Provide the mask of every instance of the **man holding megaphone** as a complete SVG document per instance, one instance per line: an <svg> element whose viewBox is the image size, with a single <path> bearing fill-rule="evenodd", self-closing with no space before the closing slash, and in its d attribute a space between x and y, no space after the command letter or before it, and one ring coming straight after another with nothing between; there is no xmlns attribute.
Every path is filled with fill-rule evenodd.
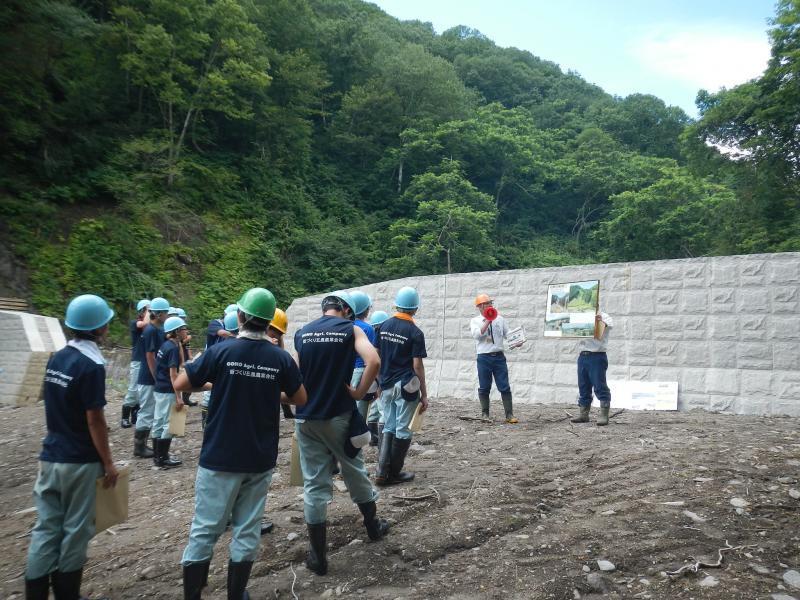
<svg viewBox="0 0 800 600"><path fill-rule="evenodd" d="M470 332L476 344L478 378L479 382L478 395L481 406L482 416L486 418L490 416L489 408L492 379L500 392L505 412L506 423L513 424L519 423L513 414L511 389L509 383L507 363L504 352L504 340L509 332L508 326L493 305L493 301L486 293L477 295L474 302L479 314L470 321Z"/></svg>

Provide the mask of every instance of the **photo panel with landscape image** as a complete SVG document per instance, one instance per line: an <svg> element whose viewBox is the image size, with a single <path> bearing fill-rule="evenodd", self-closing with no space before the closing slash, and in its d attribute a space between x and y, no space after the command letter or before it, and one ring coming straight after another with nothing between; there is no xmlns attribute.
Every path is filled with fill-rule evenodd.
<svg viewBox="0 0 800 600"><path fill-rule="evenodd" d="M574 338L593 337L595 333L595 317L598 308L599 294L599 280L583 281L548 285L547 307L545 318L544 337L565 337Z"/></svg>

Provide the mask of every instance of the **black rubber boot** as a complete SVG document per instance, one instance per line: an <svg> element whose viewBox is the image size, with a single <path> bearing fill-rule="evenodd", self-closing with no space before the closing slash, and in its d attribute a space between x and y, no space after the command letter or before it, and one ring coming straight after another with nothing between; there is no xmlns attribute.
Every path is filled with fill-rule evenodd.
<svg viewBox="0 0 800 600"><path fill-rule="evenodd" d="M514 417L513 412L513 407L512 396L511 392L505 392L501 394L502 401L504 408L506 423L515 424L519 421Z"/></svg>
<svg viewBox="0 0 800 600"><path fill-rule="evenodd" d="M262 536L272 532L274 529L274 523L266 518L262 520L260 528L260 535Z"/></svg>
<svg viewBox="0 0 800 600"><path fill-rule="evenodd" d="M48 600L50 584L50 575L46 575L35 579L25 579L25 596L26 600Z"/></svg>
<svg viewBox="0 0 800 600"><path fill-rule="evenodd" d="M159 442L159 446L161 462L161 466L165 468L170 468L179 466L182 464L182 460L172 457L169 453L172 439L161 439Z"/></svg>
<svg viewBox="0 0 800 600"><path fill-rule="evenodd" d="M229 560L228 567L227 590L227 596L228 600L249 600L250 596L246 590L247 585L253 564L253 561L233 562Z"/></svg>
<svg viewBox="0 0 800 600"><path fill-rule="evenodd" d="M393 483L404 483L412 481L415 477L414 473L402 471L406 456L411 444L411 439L402 439L395 437L392 445L391 456L390 477Z"/></svg>
<svg viewBox="0 0 800 600"><path fill-rule="evenodd" d="M590 405L585 406L579 406L580 413L579 416L571 419L571 423L584 423L589 422Z"/></svg>
<svg viewBox="0 0 800 600"><path fill-rule="evenodd" d="M389 433L384 431L381 436L378 463L376 473L375 481L377 485L381 486L390 484L391 470L391 461L392 449L394 438L394 433Z"/></svg>
<svg viewBox="0 0 800 600"><path fill-rule="evenodd" d="M370 431L371 437L369 444L369 446L375 447L378 446L378 422L371 422L367 424L368 430Z"/></svg>
<svg viewBox="0 0 800 600"><path fill-rule="evenodd" d="M153 460L154 466L159 467L159 468L163 466L162 462L161 445L161 439L152 439L153 453Z"/></svg>
<svg viewBox="0 0 800 600"><path fill-rule="evenodd" d="M341 470L337 459L335 456L332 456L332 475L334 476L340 474Z"/></svg>
<svg viewBox="0 0 800 600"><path fill-rule="evenodd" d="M490 399L488 394L479 393L478 395L481 408L483 418L490 418L490 409L489 411L490 403Z"/></svg>
<svg viewBox="0 0 800 600"><path fill-rule="evenodd" d="M126 429L132 426L131 418L132 414L132 407L128 406L122 406L122 415L120 425L120 427Z"/></svg>
<svg viewBox="0 0 800 600"><path fill-rule="evenodd" d="M600 410L600 415L596 422L596 426L606 426L609 422L609 418L610 406L605 406L601 405Z"/></svg>
<svg viewBox="0 0 800 600"><path fill-rule="evenodd" d="M201 600L202 589L206 586L210 564L210 562L193 563L183 566L183 578L184 600Z"/></svg>
<svg viewBox="0 0 800 600"><path fill-rule="evenodd" d="M134 425L136 424L140 407L141 406L137 405L133 407L132 406L131 417L131 424Z"/></svg>
<svg viewBox="0 0 800 600"><path fill-rule="evenodd" d="M370 540L376 541L381 539L389 532L389 523L384 519L380 519L376 518L376 504L374 500L370 502L360 503L358 506L364 518L363 522L368 534Z"/></svg>
<svg viewBox="0 0 800 600"><path fill-rule="evenodd" d="M64 572L54 571L51 575L53 594L56 600L83 600L80 594L80 591L83 569L69 572Z"/></svg>
<svg viewBox="0 0 800 600"><path fill-rule="evenodd" d="M147 445L147 440L150 434L150 429L136 429L134 436L134 456L141 458L152 458L154 455L153 451Z"/></svg>
<svg viewBox="0 0 800 600"><path fill-rule="evenodd" d="M184 404L190 407L198 406L198 402L191 400L191 392L182 392L182 400Z"/></svg>
<svg viewBox="0 0 800 600"><path fill-rule="evenodd" d="M327 558L326 525L328 525L324 522L320 524L307 524L309 539L309 549L305 564L308 569L319 575L326 575L328 568Z"/></svg>

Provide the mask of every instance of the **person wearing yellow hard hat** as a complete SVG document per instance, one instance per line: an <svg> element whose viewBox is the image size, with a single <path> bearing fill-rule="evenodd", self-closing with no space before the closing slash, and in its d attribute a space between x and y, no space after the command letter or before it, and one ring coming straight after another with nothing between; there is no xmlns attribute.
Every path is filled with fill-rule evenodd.
<svg viewBox="0 0 800 600"><path fill-rule="evenodd" d="M284 343L283 336L287 333L288 327L288 319L286 313L280 308L275 308L275 314L267 330L267 334L273 341L277 345L281 348L284 348Z"/></svg>
<svg viewBox="0 0 800 600"><path fill-rule="evenodd" d="M504 341L509 332L509 328L502 316L498 314L489 295L482 293L476 296L474 303L479 314L470 321L470 332L476 345L478 380L478 395L483 418L490 418L490 393L493 380L500 393L504 408L506 423L515 424L519 422L513 413L512 393L510 388L507 364L505 354Z"/></svg>

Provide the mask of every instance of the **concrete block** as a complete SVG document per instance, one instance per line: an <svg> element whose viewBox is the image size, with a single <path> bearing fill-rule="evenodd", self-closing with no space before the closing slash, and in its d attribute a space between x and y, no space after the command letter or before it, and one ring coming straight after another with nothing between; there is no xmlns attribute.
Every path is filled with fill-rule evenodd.
<svg viewBox="0 0 800 600"><path fill-rule="evenodd" d="M736 341L739 337L739 318L736 316L719 316L715 315L708 318L708 335L711 340L720 341L725 340Z"/></svg>
<svg viewBox="0 0 800 600"><path fill-rule="evenodd" d="M653 340L680 340L683 336L683 324L681 318L676 316L657 316L653 318Z"/></svg>
<svg viewBox="0 0 800 600"><path fill-rule="evenodd" d="M771 400L770 411L767 413L760 411L754 414L769 414L773 416L790 416L795 417L800 416L800 404L795 400L787 400L779 398Z"/></svg>
<svg viewBox="0 0 800 600"><path fill-rule="evenodd" d="M686 368L682 370L680 382L679 380L681 390L686 393L695 394L706 394L706 376L707 370L702 368Z"/></svg>
<svg viewBox="0 0 800 600"><path fill-rule="evenodd" d="M684 393L679 390L678 401L678 411L687 411L697 409L708 410L709 402L709 397L704 394L698 394Z"/></svg>
<svg viewBox="0 0 800 600"><path fill-rule="evenodd" d="M705 342L689 341L679 342L679 364L683 366L700 367L706 368L712 366L711 361L711 345Z"/></svg>
<svg viewBox="0 0 800 600"><path fill-rule="evenodd" d="M767 339L767 329L768 317L765 315L745 315L740 318L741 338L744 341L762 341Z"/></svg>
<svg viewBox="0 0 800 600"><path fill-rule="evenodd" d="M739 269L735 262L731 262L725 257L719 257L714 259L711 269L711 279L710 283L712 287L732 287L738 285L739 281Z"/></svg>
<svg viewBox="0 0 800 600"><path fill-rule="evenodd" d="M685 316L683 322L683 340L703 340L707 338L707 329L706 327L707 321L705 316Z"/></svg>
<svg viewBox="0 0 800 600"><path fill-rule="evenodd" d="M709 308L708 295L708 291L704 289L698 290L684 290L682 294L681 303L681 312L684 314L688 314L707 313Z"/></svg>
<svg viewBox="0 0 800 600"><path fill-rule="evenodd" d="M773 352L773 368L777 370L788 371L800 371L800 354L797 343L783 342L772 342Z"/></svg>
<svg viewBox="0 0 800 600"><path fill-rule="evenodd" d="M739 313L768 313L770 310L771 299L769 290L762 287L755 287L751 288L740 288L737 292L736 306Z"/></svg>
<svg viewBox="0 0 800 600"><path fill-rule="evenodd" d="M654 349L654 345L652 341L634 341L628 343L627 351L628 363L633 366L651 366L656 364L656 357Z"/></svg>
<svg viewBox="0 0 800 600"><path fill-rule="evenodd" d="M758 370L742 370L740 374L741 380L741 384L740 391L742 395L751 396L757 395L762 396L766 396L771 395L772 389L772 374L770 371Z"/></svg>
<svg viewBox="0 0 800 600"><path fill-rule="evenodd" d="M711 395L709 398L708 410L715 412L720 412L731 413L735 412L738 396L731 396Z"/></svg>
<svg viewBox="0 0 800 600"><path fill-rule="evenodd" d="M710 368L707 373L707 391L709 394L728 395L737 395L739 391L739 373L734 369L720 369Z"/></svg>
<svg viewBox="0 0 800 600"><path fill-rule="evenodd" d="M653 268L653 280L652 285L653 289L674 289L683 287L682 269L680 265L672 264L660 264Z"/></svg>
<svg viewBox="0 0 800 600"><path fill-rule="evenodd" d="M772 388L776 399L787 401L800 402L800 372L782 371L773 371L774 379Z"/></svg>
<svg viewBox="0 0 800 600"><path fill-rule="evenodd" d="M780 255L776 255L776 257L770 261L769 270L769 283L775 285L800 284L800 259L789 257L785 260L779 260Z"/></svg>
<svg viewBox="0 0 800 600"><path fill-rule="evenodd" d="M770 342L740 342L736 344L737 360L737 367L740 369L772 369L773 350Z"/></svg>
<svg viewBox="0 0 800 600"><path fill-rule="evenodd" d="M745 415L770 415L772 410L772 398L765 396L739 396L736 400L734 410L736 414Z"/></svg>
<svg viewBox="0 0 800 600"><path fill-rule="evenodd" d="M601 309L611 315L627 314L629 312L628 308L629 304L629 298L627 294L618 293L612 292L603 294L601 290Z"/></svg>
<svg viewBox="0 0 800 600"><path fill-rule="evenodd" d="M763 287L767 282L767 277L768 273L766 261L760 258L753 258L747 257L740 266L739 275L739 285L744 286L756 286Z"/></svg>
<svg viewBox="0 0 800 600"><path fill-rule="evenodd" d="M710 342L710 366L718 368L736 368L736 353L734 343L719 341L719 342Z"/></svg>
<svg viewBox="0 0 800 600"><path fill-rule="evenodd" d="M791 340L796 343L800 343L800 318L797 316L781 316L771 316L767 325L769 339L776 340L787 341Z"/></svg>
<svg viewBox="0 0 800 600"><path fill-rule="evenodd" d="M652 366L630 366L629 371L629 376L631 380L636 381L656 381L652 376L654 367Z"/></svg>
<svg viewBox="0 0 800 600"><path fill-rule="evenodd" d="M638 317L636 316L632 316L627 319L627 329L626 334L630 339L644 340L652 338L652 317L650 316ZM616 332L614 332L615 338L616 336Z"/></svg>
<svg viewBox="0 0 800 600"><path fill-rule="evenodd" d="M681 290L659 290L655 292L655 313L659 315L666 315L677 314L679 310L679 303L681 294ZM652 314L653 310L649 313Z"/></svg>
<svg viewBox="0 0 800 600"><path fill-rule="evenodd" d="M684 269L682 279L684 288L707 288L709 276L708 278L709 269L706 262L689 262Z"/></svg>
<svg viewBox="0 0 800 600"><path fill-rule="evenodd" d="M667 342L659 341L655 343L656 359L656 364L659 366L675 366L679 365L679 346L678 342Z"/></svg>
<svg viewBox="0 0 800 600"><path fill-rule="evenodd" d="M711 288L710 295L710 312L715 314L724 313L733 313L736 309L736 292L735 288Z"/></svg>
<svg viewBox="0 0 800 600"><path fill-rule="evenodd" d="M653 289L653 282L652 263L632 263L629 268L629 288L631 291L642 290L648 290Z"/></svg>

